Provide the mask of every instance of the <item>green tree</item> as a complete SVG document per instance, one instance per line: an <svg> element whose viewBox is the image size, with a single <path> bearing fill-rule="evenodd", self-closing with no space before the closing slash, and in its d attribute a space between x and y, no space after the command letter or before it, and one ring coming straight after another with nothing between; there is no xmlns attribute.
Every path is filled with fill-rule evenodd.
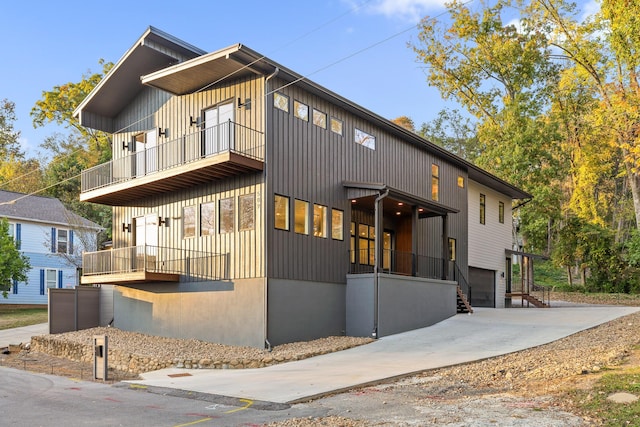
<svg viewBox="0 0 640 427"><path fill-rule="evenodd" d="M548 231L560 214L561 190L560 181L566 174L560 148L557 123L550 121L546 113L550 107L550 99L557 80L559 67L553 62L545 34L523 22L521 28L504 24L502 18L511 4L508 0L499 0L493 4L481 3L481 12L474 12L467 5L457 1L447 4L450 21L446 24L434 19L422 20L418 44L413 47L420 61L425 62L428 83L438 89L444 98L457 101L478 119L477 136L481 149L474 161L498 176L523 188L534 195L534 201L528 204L521 214L527 249L550 249L550 236Z"/></svg>
<svg viewBox="0 0 640 427"><path fill-rule="evenodd" d="M27 282L27 274L30 268L30 264L28 258L21 253L16 246L13 236L9 235L9 226L8 221L4 218L0 218L0 287L4 298L7 298L7 293L14 281L23 282Z"/></svg>
<svg viewBox="0 0 640 427"><path fill-rule="evenodd" d="M15 112L15 104L7 99L0 100L0 160L7 160L10 156L19 157L23 157L24 155L20 149L19 139L20 135L20 132L15 130L14 123L16 119Z"/></svg>
<svg viewBox="0 0 640 427"><path fill-rule="evenodd" d="M468 117L463 117L461 113L455 109L451 110L445 108L439 112L436 118L429 122L422 124L419 134L426 139L471 162L475 162L482 150L478 140L474 122Z"/></svg>

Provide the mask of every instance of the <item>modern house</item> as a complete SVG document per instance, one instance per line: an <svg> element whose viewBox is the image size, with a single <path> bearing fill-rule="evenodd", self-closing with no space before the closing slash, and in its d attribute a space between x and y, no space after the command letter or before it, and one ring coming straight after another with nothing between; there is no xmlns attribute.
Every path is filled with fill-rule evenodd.
<svg viewBox="0 0 640 427"><path fill-rule="evenodd" d="M84 255L83 284L114 284L114 326L125 330L259 347L338 334L383 336L432 324L457 313L458 284L465 290L471 266L493 272L493 305L505 300L499 277L505 268L505 249L511 248L510 201L531 195L240 44L208 53L150 26L74 112L82 125L112 134L113 161L83 171L81 200L113 206L113 249ZM487 231L471 239L480 226L471 220L481 208L485 211ZM497 213L500 205L508 221L499 224ZM476 190L486 196L483 208Z"/></svg>
<svg viewBox="0 0 640 427"><path fill-rule="evenodd" d="M79 278L82 265L82 252L87 251L95 251L100 226L70 211L56 198L36 196L0 190L0 218L6 218L9 223L9 232L15 239L18 249L29 259L31 267L26 283L14 282L8 292L8 298L0 298L0 304L29 304L46 305L48 301L48 288L72 288L79 284Z"/></svg>

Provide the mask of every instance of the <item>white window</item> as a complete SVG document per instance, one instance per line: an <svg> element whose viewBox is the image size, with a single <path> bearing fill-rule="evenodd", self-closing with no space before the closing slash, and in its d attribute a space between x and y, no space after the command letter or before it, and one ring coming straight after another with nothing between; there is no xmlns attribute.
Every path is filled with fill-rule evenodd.
<svg viewBox="0 0 640 427"><path fill-rule="evenodd" d="M46 269L45 276L45 286L48 288L55 288L57 287L57 283L58 273L56 269Z"/></svg>
<svg viewBox="0 0 640 427"><path fill-rule="evenodd" d="M60 253L68 253L69 246L68 243L68 230L61 229L57 229L57 252Z"/></svg>

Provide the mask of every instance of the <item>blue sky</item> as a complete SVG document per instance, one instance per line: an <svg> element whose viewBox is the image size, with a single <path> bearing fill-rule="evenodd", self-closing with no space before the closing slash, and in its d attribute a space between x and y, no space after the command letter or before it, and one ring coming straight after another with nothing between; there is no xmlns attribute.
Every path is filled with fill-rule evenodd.
<svg viewBox="0 0 640 427"><path fill-rule="evenodd" d="M139 2L135 0L96 2L58 0L54 1L14 2L3 7L0 16L0 38L3 42L4 58L0 67L0 99L7 98L16 104L16 129L21 131L23 150L35 157L38 145L47 137L60 129L51 124L34 130L29 113L43 92L61 84L79 81L87 71L100 71L99 58L116 63L150 25L209 52L237 43L241 43L388 119L404 115L411 117L417 126L433 119L444 106L455 108L455 104L443 102L438 91L428 86L422 69L408 43L417 43L418 29L412 28L424 15L435 16L444 12L443 0L393 0L261 1L167 1Z"/></svg>

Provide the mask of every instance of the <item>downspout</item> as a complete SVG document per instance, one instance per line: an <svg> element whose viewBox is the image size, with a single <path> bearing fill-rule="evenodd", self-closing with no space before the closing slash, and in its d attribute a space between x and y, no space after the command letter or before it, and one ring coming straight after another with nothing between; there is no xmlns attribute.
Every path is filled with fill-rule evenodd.
<svg viewBox="0 0 640 427"><path fill-rule="evenodd" d="M267 116L271 117L271 116L267 101L269 92L269 88L268 84L269 80L275 77L280 71L278 67L276 67L273 73L266 77L265 81L264 106L264 136L264 161L265 165L264 180L265 195L269 195L268 187L269 187L268 173L269 167L267 143L269 124L269 120ZM269 263L265 261L265 272L264 295L263 302L264 300L264 327L265 347L270 352L272 347L268 337L268 306L267 302L268 294L268 283ZM265 207L265 224L263 225L265 228L265 239L268 234L266 230L272 231L269 227L269 215L270 211L269 206L270 201L267 200L261 204ZM265 242L265 250L267 246L271 242ZM268 249L266 252L269 253Z"/></svg>
<svg viewBox="0 0 640 427"><path fill-rule="evenodd" d="M372 337L377 339L378 335L379 295L379 282L378 278L380 247L380 235L381 231L380 222L381 217L380 214L380 207L382 200L389 195L389 189L385 189L384 193L380 194L375 200L374 207L375 235L374 244L375 251L374 254L374 328L372 332Z"/></svg>

